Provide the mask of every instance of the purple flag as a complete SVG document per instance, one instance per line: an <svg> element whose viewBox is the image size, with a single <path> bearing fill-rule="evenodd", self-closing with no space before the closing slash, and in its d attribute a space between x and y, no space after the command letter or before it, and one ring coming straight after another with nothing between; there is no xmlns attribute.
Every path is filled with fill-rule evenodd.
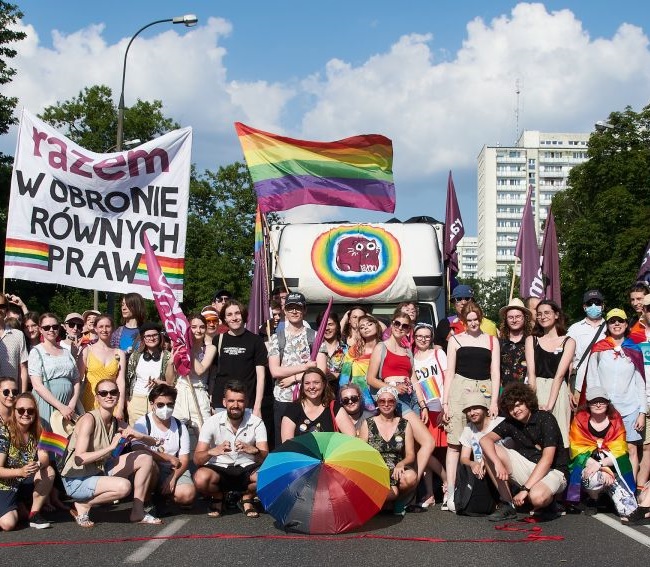
<svg viewBox="0 0 650 567"><path fill-rule="evenodd" d="M637 275L637 281L650 281L650 242L649 242L644 254L639 271Z"/></svg>
<svg viewBox="0 0 650 567"><path fill-rule="evenodd" d="M542 297L544 292L541 273L540 253L538 245L532 208L532 195L533 187L529 186L526 202L524 207L520 229L515 251L515 256L519 258L521 263L520 286L520 297L524 298L531 297Z"/></svg>
<svg viewBox="0 0 650 567"><path fill-rule="evenodd" d="M552 300L561 306L560 274L559 269L559 256L557 238L554 217L551 209L549 208L543 237L542 248L542 256L541 267L545 289L544 297Z"/></svg>
<svg viewBox="0 0 650 567"><path fill-rule="evenodd" d="M268 269L265 252L262 216L258 205L256 214L255 227L254 264L254 269L252 286L248 309L248 317L246 328L251 332L257 334L260 327L268 320L270 315L269 306Z"/></svg>
<svg viewBox="0 0 650 567"><path fill-rule="evenodd" d="M449 272L449 280L452 281L458 272L457 244L465 234L463 223L457 199L451 171L450 170L448 180L445 219L444 240L443 247L445 264Z"/></svg>

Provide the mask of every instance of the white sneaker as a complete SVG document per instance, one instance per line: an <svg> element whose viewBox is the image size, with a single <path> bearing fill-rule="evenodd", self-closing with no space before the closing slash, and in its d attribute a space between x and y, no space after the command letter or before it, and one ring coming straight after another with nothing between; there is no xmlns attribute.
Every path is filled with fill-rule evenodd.
<svg viewBox="0 0 650 567"><path fill-rule="evenodd" d="M448 511L455 513L456 511L455 504L453 498L449 498L447 503Z"/></svg>

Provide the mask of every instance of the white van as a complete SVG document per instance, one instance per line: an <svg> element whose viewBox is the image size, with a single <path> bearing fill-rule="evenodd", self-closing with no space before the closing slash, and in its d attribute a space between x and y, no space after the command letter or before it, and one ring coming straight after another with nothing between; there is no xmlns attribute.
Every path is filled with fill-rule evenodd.
<svg viewBox="0 0 650 567"><path fill-rule="evenodd" d="M342 314L355 304L362 304L378 318L388 321L398 303L411 300L419 305L419 321L434 325L445 313L444 272L442 258L443 224L429 217L416 217L405 222L371 223L352 223L348 222L303 224L277 224L270 227L271 272L274 286L285 283L290 290L299 291L305 295L308 305L307 319L311 324L333 296L334 311Z"/></svg>

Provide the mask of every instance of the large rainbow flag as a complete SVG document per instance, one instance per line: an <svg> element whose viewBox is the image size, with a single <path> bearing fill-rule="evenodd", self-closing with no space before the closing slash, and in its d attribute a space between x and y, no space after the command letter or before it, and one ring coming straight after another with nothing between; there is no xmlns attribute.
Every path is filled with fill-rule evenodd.
<svg viewBox="0 0 650 567"><path fill-rule="evenodd" d="M590 417L589 410L581 410L575 416L572 422L569 434L570 450L570 461L569 466L570 476L566 500L574 502L579 502L580 498L582 474L586 461L596 449L611 455L615 461L614 466L608 468L620 476L634 494L636 487L632 471L632 467L627 450L627 445L624 425L620 415L616 410L609 419L611 424L604 439L595 438L590 432L588 425Z"/></svg>
<svg viewBox="0 0 650 567"><path fill-rule="evenodd" d="M395 208L395 192L392 170L392 141L384 136L374 134L356 136L333 142L319 142L294 139L258 130L238 122L235 126L256 191L261 212L281 211L305 204L331 205L382 211L393 213Z"/></svg>

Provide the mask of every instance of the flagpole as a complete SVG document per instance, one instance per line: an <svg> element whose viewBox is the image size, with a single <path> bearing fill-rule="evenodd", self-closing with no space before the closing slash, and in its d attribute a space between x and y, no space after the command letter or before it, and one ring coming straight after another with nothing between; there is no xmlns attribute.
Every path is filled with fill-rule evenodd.
<svg viewBox="0 0 650 567"><path fill-rule="evenodd" d="M513 270L510 289L509 298L509 302L511 302L513 298L515 282L516 274L516 270L518 263L519 258L515 256L515 261L513 266Z"/></svg>

